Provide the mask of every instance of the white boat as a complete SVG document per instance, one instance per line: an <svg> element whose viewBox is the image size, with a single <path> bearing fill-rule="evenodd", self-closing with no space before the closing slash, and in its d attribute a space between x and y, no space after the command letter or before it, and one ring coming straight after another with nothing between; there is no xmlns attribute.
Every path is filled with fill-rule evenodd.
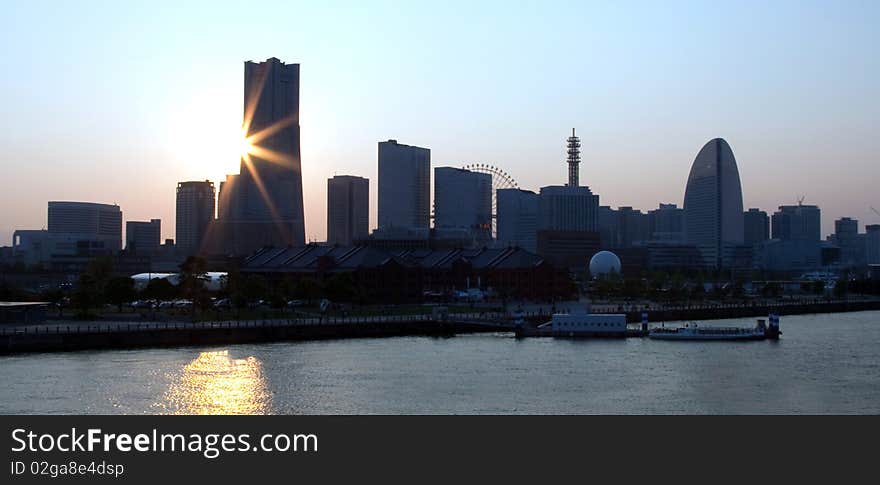
<svg viewBox="0 0 880 485"><path fill-rule="evenodd" d="M732 327L701 326L696 323L689 323L681 327L669 328L653 328L648 333L648 337L653 339L670 340L753 340L778 339L781 334L779 330L779 317L771 314L769 327L762 318L758 322L754 328Z"/></svg>

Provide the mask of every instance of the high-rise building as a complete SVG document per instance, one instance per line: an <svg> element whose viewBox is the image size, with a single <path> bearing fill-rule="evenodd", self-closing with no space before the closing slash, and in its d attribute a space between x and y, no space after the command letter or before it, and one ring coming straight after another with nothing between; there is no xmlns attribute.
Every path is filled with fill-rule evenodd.
<svg viewBox="0 0 880 485"><path fill-rule="evenodd" d="M821 241L821 212L818 206L797 204L799 205L788 205L780 206L777 212L772 215L772 238L782 240L796 240Z"/></svg>
<svg viewBox="0 0 880 485"><path fill-rule="evenodd" d="M111 251L119 251L122 247L122 213L118 205L84 202L50 201L48 205L48 234L55 236L71 237L78 240L102 242L104 247Z"/></svg>
<svg viewBox="0 0 880 485"><path fill-rule="evenodd" d="M710 267L726 267L733 264L732 250L743 243L743 209L741 184L737 166L732 150L726 141L719 137L708 142L698 153L692 166L687 183L684 200L685 234L687 242L696 245L702 254L705 264Z"/></svg>
<svg viewBox="0 0 880 485"><path fill-rule="evenodd" d="M769 239L770 235L770 220L767 213L757 208L751 208L743 214L744 226L744 244L754 246L759 244Z"/></svg>
<svg viewBox="0 0 880 485"><path fill-rule="evenodd" d="M876 224L872 225L866 225L865 243L866 251L866 262L873 265L880 264L880 224Z"/></svg>
<svg viewBox="0 0 880 485"><path fill-rule="evenodd" d="M346 245L351 245L355 242L365 240L369 234L369 180L361 177L345 175L339 175L328 179L327 192L327 240L329 244Z"/></svg>
<svg viewBox="0 0 880 485"><path fill-rule="evenodd" d="M847 217L834 221L835 231L832 240L840 249L840 263L845 266L855 266L864 264L865 260L866 248L858 233L858 221Z"/></svg>
<svg viewBox="0 0 880 485"><path fill-rule="evenodd" d="M684 221L684 211L675 204L667 204L661 203L657 209L648 211L648 220L650 239L654 241L682 242L684 235L683 231Z"/></svg>
<svg viewBox="0 0 880 485"><path fill-rule="evenodd" d="M299 111L299 64L286 64L274 57L262 62L244 62L244 106L243 127L247 151L241 158L239 174L229 176L221 185L218 222L212 230L211 250L228 253L247 254L265 245L287 246L301 246L305 244L305 236L301 166Z"/></svg>
<svg viewBox="0 0 880 485"><path fill-rule="evenodd" d="M394 140L378 143L378 228L394 227L413 228L429 228L430 222L430 149L401 144Z"/></svg>
<svg viewBox="0 0 880 485"><path fill-rule="evenodd" d="M491 240L492 223L492 175L453 167L437 167L434 171L434 228L453 228L464 229L471 233L476 240L485 242Z"/></svg>
<svg viewBox="0 0 880 485"><path fill-rule="evenodd" d="M547 186L540 189L539 198L539 229L562 231L598 231L598 218L599 196L595 194L586 186Z"/></svg>
<svg viewBox="0 0 880 485"><path fill-rule="evenodd" d="M536 239L539 199L539 195L533 192L516 188L508 188L506 189L498 189L496 195L497 239L498 245L517 246L535 253L537 243Z"/></svg>
<svg viewBox="0 0 880 485"><path fill-rule="evenodd" d="M214 221L215 205L215 191L213 181L189 181L178 183L176 199L176 247L185 254L190 255L202 252L204 240L210 225Z"/></svg>
<svg viewBox="0 0 880 485"><path fill-rule="evenodd" d="M160 219L152 219L148 222L144 221L126 221L126 236L125 249L129 252L141 254L151 254L159 249L161 238L161 223Z"/></svg>

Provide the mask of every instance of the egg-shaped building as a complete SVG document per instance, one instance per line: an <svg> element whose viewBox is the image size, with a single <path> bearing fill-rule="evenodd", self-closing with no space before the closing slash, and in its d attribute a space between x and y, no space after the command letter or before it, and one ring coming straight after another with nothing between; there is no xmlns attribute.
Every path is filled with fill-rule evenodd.
<svg viewBox="0 0 880 485"><path fill-rule="evenodd" d="M691 169L687 183L684 201L684 228L687 241L697 247L703 258L703 263L708 267L730 267L733 249L743 243L743 205L741 183L735 158L729 145L724 139L716 138L708 142L698 153Z"/></svg>

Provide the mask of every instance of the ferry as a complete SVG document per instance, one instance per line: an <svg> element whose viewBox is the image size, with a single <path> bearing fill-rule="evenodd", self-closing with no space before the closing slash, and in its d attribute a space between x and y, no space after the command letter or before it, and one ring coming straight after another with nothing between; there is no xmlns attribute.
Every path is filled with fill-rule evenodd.
<svg viewBox="0 0 880 485"><path fill-rule="evenodd" d="M754 328L700 326L695 323L689 323L682 327L672 328L653 328L648 333L648 337L652 339L669 340L763 340L768 339L777 340L781 334L779 327L779 317L775 315L769 315L769 326L760 318Z"/></svg>

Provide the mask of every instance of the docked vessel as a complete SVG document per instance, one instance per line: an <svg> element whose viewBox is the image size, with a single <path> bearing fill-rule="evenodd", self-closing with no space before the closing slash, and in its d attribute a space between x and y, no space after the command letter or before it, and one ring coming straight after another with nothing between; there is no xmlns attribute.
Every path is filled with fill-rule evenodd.
<svg viewBox="0 0 880 485"><path fill-rule="evenodd" d="M536 327L532 327L526 324L521 320L517 320L517 336L544 336L578 338L603 337L622 338L627 336L627 323L625 314L593 314L589 312L589 304L574 309L569 313L555 313L549 322L544 323Z"/></svg>
<svg viewBox="0 0 880 485"><path fill-rule="evenodd" d="M648 337L653 339L670 340L751 340L778 339L781 334L779 327L779 317L775 315L769 315L769 325L766 324L764 319L759 319L754 328L731 327L701 326L695 323L689 323L682 327L670 328L653 328L648 333Z"/></svg>

